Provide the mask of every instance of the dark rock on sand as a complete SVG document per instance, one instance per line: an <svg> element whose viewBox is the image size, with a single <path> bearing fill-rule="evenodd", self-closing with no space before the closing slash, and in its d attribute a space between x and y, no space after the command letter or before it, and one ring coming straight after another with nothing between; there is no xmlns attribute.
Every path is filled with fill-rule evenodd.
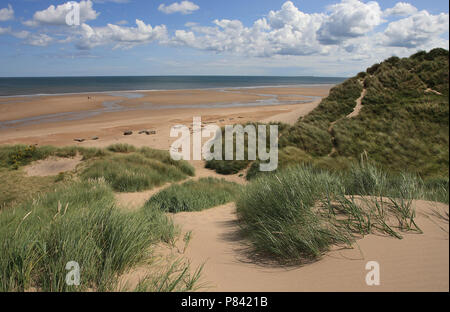
<svg viewBox="0 0 450 312"><path fill-rule="evenodd" d="M156 131L152 130L143 130L138 132L140 133L138 134L145 134L147 135L156 134Z"/></svg>

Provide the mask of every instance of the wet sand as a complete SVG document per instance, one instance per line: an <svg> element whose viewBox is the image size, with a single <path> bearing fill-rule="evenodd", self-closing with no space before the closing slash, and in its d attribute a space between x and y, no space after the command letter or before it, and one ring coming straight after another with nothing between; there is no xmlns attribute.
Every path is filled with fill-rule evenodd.
<svg viewBox="0 0 450 312"><path fill-rule="evenodd" d="M265 88L214 90L191 90L132 92L120 92L104 94L90 94L5 98L0 99L0 144L14 144L18 143L31 144L65 146L75 144L85 146L103 146L118 142L126 142L140 146L168 149L174 139L169 136L170 128L177 124L191 125L193 116L202 116L202 121L222 125L264 120L292 121L295 116L309 112L319 103L321 97L327 94L331 86L326 86ZM156 131L156 135L139 135L135 133L143 129ZM122 132L129 130L134 132L132 136L124 137ZM82 143L74 142L75 137L87 139ZM98 141L91 141L91 137L99 137Z"/></svg>

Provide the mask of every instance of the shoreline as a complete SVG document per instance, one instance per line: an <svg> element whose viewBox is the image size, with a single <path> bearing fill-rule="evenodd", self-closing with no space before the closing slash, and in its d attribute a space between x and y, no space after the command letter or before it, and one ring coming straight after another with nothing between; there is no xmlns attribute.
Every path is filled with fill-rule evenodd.
<svg viewBox="0 0 450 312"><path fill-rule="evenodd" d="M42 93L32 94L4 95L0 95L0 101L3 99L14 98L18 98L25 97L23 98L44 97L59 96L82 95L91 95L100 94L107 95L113 93L139 93L158 92L181 91L210 91L208 90L217 91L229 90L252 89L277 88L295 88L322 87L332 87L337 84L325 83L323 84L310 84L270 85L258 85L254 86L234 87L222 87L200 88L191 88L169 89L140 89L100 91L66 92L68 93Z"/></svg>

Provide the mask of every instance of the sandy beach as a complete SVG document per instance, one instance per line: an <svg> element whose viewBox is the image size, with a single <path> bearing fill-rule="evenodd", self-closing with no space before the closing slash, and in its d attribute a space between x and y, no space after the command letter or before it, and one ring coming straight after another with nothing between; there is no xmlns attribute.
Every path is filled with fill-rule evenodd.
<svg viewBox="0 0 450 312"><path fill-rule="evenodd" d="M418 217L417 221L425 234L407 234L402 240L374 235L369 235L358 241L354 249L334 250L317 262L299 267L279 267L252 262L245 254L245 241L237 235L238 231L237 217L233 203L199 212L181 213L172 216L174 220L181 228L183 233L192 231L193 238L185 254L177 255L187 257L194 267L205 263L202 281L208 285L207 291L449 291L449 273L448 224L433 216L432 212L436 209L448 212L448 205L415 201ZM0 129L0 144L14 144L18 143L63 146L72 145L104 147L113 143L124 143L167 150L174 139L169 136L170 127L177 124L191 125L193 116L201 116L203 122L220 125L242 123L249 121L280 121L292 124L301 116L306 115L318 105L322 97L328 94L330 86L309 87L229 89L225 91L205 90L141 92L139 97L99 94L0 99L0 120L4 122L24 119L24 123L10 124ZM165 185L147 192L117 194L116 199L124 209L136 209L158 191L169 185ZM369 261L378 261L381 266L381 285L376 287L365 284L365 264ZM211 176L243 184L247 183L245 179L236 175L223 176L204 168L204 161L191 162L196 169L196 178ZM134 286L147 272L145 267L139 267L122 277L122 282ZM84 114L77 120L39 119L39 116L72 112L81 114L98 110L96 114ZM101 111L104 101L120 101L121 108L116 111ZM154 135L137 134L142 129L157 131ZM259 105L268 98L282 104ZM124 136L123 131L132 130L134 135ZM85 138L83 143L74 142L74 138ZM210 105L212 108L197 107L193 105ZM222 107L213 107L218 103L222 103ZM165 251L176 255L177 251ZM151 102L153 107L144 106Z"/></svg>
<svg viewBox="0 0 450 312"><path fill-rule="evenodd" d="M217 90L187 90L114 93L115 96L104 94L89 94L4 98L0 98L0 144L14 144L19 143L62 146L75 144L74 138L84 138L83 146L105 146L112 143L125 142L139 146L148 146L167 150L172 142L169 133L172 126L178 124L191 125L193 116L200 116L203 122L212 123L219 125L240 123L249 121L272 120L292 123L300 116L312 110L328 92L331 86L326 86L263 88L252 88ZM147 129L156 131L156 135L123 137L123 131L138 131ZM104 107L112 102L120 106L112 107ZM93 136L99 137L98 141L89 141Z"/></svg>

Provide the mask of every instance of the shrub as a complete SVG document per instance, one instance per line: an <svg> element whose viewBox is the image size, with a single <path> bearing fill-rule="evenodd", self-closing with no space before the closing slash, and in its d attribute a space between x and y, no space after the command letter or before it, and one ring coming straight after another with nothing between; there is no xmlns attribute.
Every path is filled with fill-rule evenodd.
<svg viewBox="0 0 450 312"><path fill-rule="evenodd" d="M136 150L137 149L133 146L128 144L118 143L116 144L114 144L107 147L107 150L116 153L126 153L135 152Z"/></svg>
<svg viewBox="0 0 450 312"><path fill-rule="evenodd" d="M233 200L238 192L238 188L237 184L230 182L213 178L202 178L197 181L189 181L182 184L173 185L161 191L150 198L146 205L149 209L155 208L167 212L176 213L186 211L198 211L217 206L227 203Z"/></svg>

